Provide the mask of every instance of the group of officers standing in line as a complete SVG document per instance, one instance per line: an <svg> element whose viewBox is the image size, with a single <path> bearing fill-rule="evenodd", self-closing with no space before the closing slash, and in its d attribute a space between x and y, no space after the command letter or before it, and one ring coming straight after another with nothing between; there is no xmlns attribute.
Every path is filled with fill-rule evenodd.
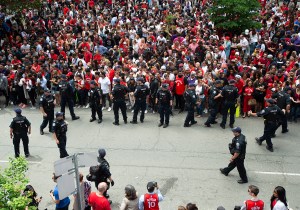
<svg viewBox="0 0 300 210"><path fill-rule="evenodd" d="M40 133L42 136L48 123L49 125L49 132L53 133L53 136L60 150L60 158L68 156L66 149L66 135L68 123L65 120L65 105L68 104L72 120L76 120L80 118L74 114L74 110L73 95L72 88L65 75L61 75L62 80L59 85L61 88L61 110L54 115L55 102L55 98L47 88L40 99L40 110L43 116L43 121L40 127ZM265 125L263 136L255 139L260 146L265 139L266 141L268 150L273 152L273 147L271 138L275 137L275 132L280 125L282 125L282 133L288 132L286 115L289 111L290 105L289 94L290 88L287 88L272 95L273 99L266 99L267 107L257 113L248 112L249 115L263 117ZM224 130L229 112L229 126L233 129L235 120L236 105L238 97L238 90L235 86L235 80L230 80L228 85L222 87L222 81L217 79L209 90L208 98L209 110L209 115L204 125L211 128L211 124L216 124L216 117L221 107L222 119L221 126ZM155 104L158 105L158 111L160 115L160 122L157 126L165 128L169 125L170 114L172 114L173 99L167 83L163 83L156 95ZM121 110L124 123L127 124L126 101L126 96L130 90L125 86L120 84L120 79L114 79L114 85L111 94L113 102L114 120L113 125L119 125L119 110ZM21 116L21 110L16 108L17 117L13 119L11 126L11 137L14 137L15 153L15 157L19 156L19 149L20 140L23 139L24 149L26 148L25 155L29 156L27 135L30 129L30 124L28 120L20 120ZM141 111L140 118L140 122L144 123L145 111L147 106L146 101L150 92L148 86L144 84L144 78L141 77L137 79L137 86L134 93L135 101L133 117L130 123L135 124L139 123L137 119L139 111ZM90 122L96 121L96 113L98 118L98 123L102 123L102 90L98 87L96 82L93 79L90 83L91 87L89 91L89 105L92 111ZM190 84L184 94L185 104L187 115L184 123L184 127L189 127L197 123L194 117L194 110L198 102L195 90L195 84Z"/></svg>

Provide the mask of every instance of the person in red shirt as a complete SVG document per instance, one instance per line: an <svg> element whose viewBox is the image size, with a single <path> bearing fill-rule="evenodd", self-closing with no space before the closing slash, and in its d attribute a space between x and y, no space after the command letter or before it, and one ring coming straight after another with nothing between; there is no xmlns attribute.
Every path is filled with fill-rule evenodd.
<svg viewBox="0 0 300 210"><path fill-rule="evenodd" d="M159 210L159 202L163 200L163 197L156 182L149 182L147 185L147 187L148 193L147 193L143 195L139 198L139 210ZM156 191L155 193L155 189L157 189Z"/></svg>
<svg viewBox="0 0 300 210"><path fill-rule="evenodd" d="M247 114L251 109L251 106L248 104L250 99L254 99L253 98L254 89L252 80L248 79L250 80L246 80L246 84L244 88L243 89L243 93L244 97L243 98L243 114L244 112L243 118L245 118Z"/></svg>
<svg viewBox="0 0 300 210"><path fill-rule="evenodd" d="M263 210L264 208L264 201L260 200L257 196L259 192L259 188L258 187L254 185L250 185L248 188L248 192L251 197L251 199L245 201L243 207L242 205L241 210L254 210L252 209L259 210Z"/></svg>
<svg viewBox="0 0 300 210"><path fill-rule="evenodd" d="M107 184L104 182L100 182L98 186L98 192L92 192L89 197L88 200L89 205L91 206L93 210L111 210L110 203L107 199L108 198L105 198L103 194L107 189Z"/></svg>
<svg viewBox="0 0 300 210"><path fill-rule="evenodd" d="M183 73L181 70L176 77L175 82L175 91L176 105L175 107L181 110L178 112L183 112L184 108L184 99L183 95L185 91L186 82L184 78Z"/></svg>
<svg viewBox="0 0 300 210"><path fill-rule="evenodd" d="M84 49L84 54L83 54L85 62L88 64L92 61L93 56L91 52L87 50L87 48Z"/></svg>

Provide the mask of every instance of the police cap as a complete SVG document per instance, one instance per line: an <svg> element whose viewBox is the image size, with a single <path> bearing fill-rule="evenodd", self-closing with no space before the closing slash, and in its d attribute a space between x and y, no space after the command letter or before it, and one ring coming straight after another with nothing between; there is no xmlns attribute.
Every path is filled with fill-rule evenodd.
<svg viewBox="0 0 300 210"><path fill-rule="evenodd" d="M51 90L48 88L47 87L44 91L44 92L49 93L51 93Z"/></svg>
<svg viewBox="0 0 300 210"><path fill-rule="evenodd" d="M65 114L62 112L56 112L56 117L63 116Z"/></svg>
<svg viewBox="0 0 300 210"><path fill-rule="evenodd" d="M114 79L114 82L119 83L120 83L120 79L119 78L115 78L117 79Z"/></svg>
<svg viewBox="0 0 300 210"><path fill-rule="evenodd" d="M137 80L137 81L144 82L144 79L141 77L140 76Z"/></svg>
<svg viewBox="0 0 300 210"><path fill-rule="evenodd" d="M163 83L165 84L162 84L162 88L168 88L169 85L167 83Z"/></svg>
<svg viewBox="0 0 300 210"><path fill-rule="evenodd" d="M95 85L97 83L93 80L91 80L90 83L90 85Z"/></svg>
<svg viewBox="0 0 300 210"><path fill-rule="evenodd" d="M17 108L15 109L14 110L16 114L21 114L22 112L23 111L19 108Z"/></svg>
<svg viewBox="0 0 300 210"><path fill-rule="evenodd" d="M285 87L284 90L285 92L290 91L293 89L290 87Z"/></svg>
<svg viewBox="0 0 300 210"><path fill-rule="evenodd" d="M241 128L239 127L234 127L232 130L232 132L236 132L241 133Z"/></svg>
<svg viewBox="0 0 300 210"><path fill-rule="evenodd" d="M216 79L215 84L222 84L222 80L217 80Z"/></svg>
<svg viewBox="0 0 300 210"><path fill-rule="evenodd" d="M229 79L229 84L233 84L237 82L233 79L231 79L230 81Z"/></svg>
<svg viewBox="0 0 300 210"><path fill-rule="evenodd" d="M63 73L60 77L62 78L60 79L66 79L66 75L64 74Z"/></svg>
<svg viewBox="0 0 300 210"><path fill-rule="evenodd" d="M275 100L270 98L271 99L267 99L266 102L270 104L275 104Z"/></svg>
<svg viewBox="0 0 300 210"><path fill-rule="evenodd" d="M104 158L106 154L106 153L105 149L101 148L100 149L99 147L98 152L99 157Z"/></svg>

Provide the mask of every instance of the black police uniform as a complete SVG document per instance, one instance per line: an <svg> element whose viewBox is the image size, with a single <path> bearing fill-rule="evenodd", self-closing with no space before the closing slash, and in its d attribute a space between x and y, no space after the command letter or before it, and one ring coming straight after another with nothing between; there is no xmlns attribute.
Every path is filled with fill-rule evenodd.
<svg viewBox="0 0 300 210"><path fill-rule="evenodd" d="M221 93L224 99L222 110L222 121L220 125L223 128L225 128L226 122L227 120L228 110L230 110L230 124L229 122L230 127L233 127L235 120L235 116L236 108L235 103L236 105L236 100L238 97L238 90L235 86L231 85L226 85L223 89Z"/></svg>
<svg viewBox="0 0 300 210"><path fill-rule="evenodd" d="M67 102L68 104L70 113L73 120L79 118L75 116L74 110L74 104L73 97L74 99L73 93L73 89L67 80L62 80L59 84L60 91L61 97L61 112L65 113L65 107Z"/></svg>
<svg viewBox="0 0 300 210"><path fill-rule="evenodd" d="M291 104L290 95L283 91L279 91L281 92L274 93L272 96L273 99L277 99L277 105L282 111L282 109L286 109L287 105L289 105ZM282 126L282 133L284 133L288 132L287 115L287 113L279 119L276 130L277 130L278 126L279 128L281 124Z"/></svg>
<svg viewBox="0 0 300 210"><path fill-rule="evenodd" d="M161 125L165 123L166 126L170 125L169 124L169 118L171 110L170 102L172 99L171 93L167 88L166 90L160 89L157 93L157 97L159 106L158 109L160 116L160 123Z"/></svg>
<svg viewBox="0 0 300 210"><path fill-rule="evenodd" d="M210 127L211 125L216 123L216 118L221 101L221 99L220 98L216 99L213 98L218 95L221 91L222 90L216 87L217 86L212 86L212 87L209 91L209 99L208 101L209 105L209 109L210 113L208 118L206 122L205 123L206 126Z"/></svg>
<svg viewBox="0 0 300 210"><path fill-rule="evenodd" d="M104 182L106 183L108 187L107 188L103 195L106 197L108 197L108 196L107 192L110 187L110 182L108 182L108 178L110 178L111 177L110 166L107 160L103 158L102 157L99 161L99 173L96 180L95 181L95 187L98 188L99 183Z"/></svg>
<svg viewBox="0 0 300 210"><path fill-rule="evenodd" d="M26 117L22 116L21 114L17 114L17 115L13 120L10 125L10 127L13 131L13 140L15 155L15 157L19 157L20 153L20 140L22 139L25 156L28 157L30 154L28 144L29 146L28 129L31 124Z"/></svg>
<svg viewBox="0 0 300 210"><path fill-rule="evenodd" d="M102 121L102 103L100 103L100 100L102 100L102 91L101 89L96 87L97 88L91 88L88 93L90 106L92 114L91 116L91 120L89 121L93 121L96 120L96 112L98 116L98 123L101 123Z"/></svg>
<svg viewBox="0 0 300 210"><path fill-rule="evenodd" d="M124 122L127 123L126 102L125 104L125 95L131 91L126 87L122 85L118 84L116 84L113 88L112 92L113 98L113 103L114 101L113 108L115 120L114 123L115 125L119 125L119 109L121 109L122 114Z"/></svg>
<svg viewBox="0 0 300 210"><path fill-rule="evenodd" d="M51 94L50 93L47 97L45 94L41 97L39 104L41 108L42 107L44 111L47 115L48 116L43 116L43 121L41 125L40 124L40 129L41 133L43 133L43 129L46 128L46 127L49 122L49 132L52 132L52 127L54 119L54 112L55 104L54 106L55 97Z"/></svg>
<svg viewBox="0 0 300 210"><path fill-rule="evenodd" d="M230 152L233 156L235 152L239 154L237 158L236 158L228 164L228 166L222 169L221 170L222 173L227 176L236 166L239 173L241 180L245 182L248 182L248 180L246 172L244 165L244 161L246 153L246 144L247 146L246 137L242 134L238 135L240 136L236 136L232 139L232 143L229 146Z"/></svg>
<svg viewBox="0 0 300 210"><path fill-rule="evenodd" d="M194 111L197 100L197 98L195 90L194 90L188 89L190 90L185 91L184 96L185 102L185 106L187 111L187 115L184 123L184 127L190 127L190 123L192 125L196 123L197 123L194 118Z"/></svg>
<svg viewBox="0 0 300 210"><path fill-rule="evenodd" d="M271 139L275 132L277 128L277 121L280 117L281 119L285 117L283 111L276 105L270 105L262 110L258 113L257 114L258 117L263 117L265 126L264 127L264 132L262 137L256 139L259 145L260 144L261 146L261 144L265 139L267 144L267 149L271 151L272 149L273 151L273 145Z"/></svg>
<svg viewBox="0 0 300 210"><path fill-rule="evenodd" d="M63 119L61 120L55 120L53 124L53 131L56 135L57 139L59 140L59 144L56 145L58 146L60 153L60 158L63 158L69 156L66 150L66 145L67 139L66 135L67 129L68 128L66 123Z"/></svg>
<svg viewBox="0 0 300 210"><path fill-rule="evenodd" d="M133 121L131 122L136 123L137 121L137 117L139 110L141 110L140 121L143 122L144 120L144 116L146 108L146 99L150 92L149 88L146 85L142 84L137 86L136 89L134 93L135 99L134 112L133 117Z"/></svg>

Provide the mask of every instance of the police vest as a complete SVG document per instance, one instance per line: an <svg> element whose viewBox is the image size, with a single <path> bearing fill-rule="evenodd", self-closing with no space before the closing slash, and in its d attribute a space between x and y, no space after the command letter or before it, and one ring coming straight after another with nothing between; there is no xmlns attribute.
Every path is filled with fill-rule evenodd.
<svg viewBox="0 0 300 210"><path fill-rule="evenodd" d="M57 127L56 134L58 137L61 136L66 135L67 129L67 125L65 121L59 122L61 121L56 121L54 122L56 127Z"/></svg>
<svg viewBox="0 0 300 210"><path fill-rule="evenodd" d="M45 96L43 96L43 100L45 100L44 104L43 102L43 107L44 111L48 112L53 110L54 108L54 97L51 95L47 97Z"/></svg>
<svg viewBox="0 0 300 210"><path fill-rule="evenodd" d="M162 89L159 93L159 102L162 104L167 104L168 102L168 98L167 91L162 91Z"/></svg>
<svg viewBox="0 0 300 210"><path fill-rule="evenodd" d="M269 112L270 113L266 115L265 118L266 122L270 122L275 123L277 119L277 115L278 111L276 107L274 106L270 107L267 107L267 108Z"/></svg>
<svg viewBox="0 0 300 210"><path fill-rule="evenodd" d="M145 194L144 197L144 210L159 210L159 206L158 204L159 200L158 199L158 195L156 194Z"/></svg>
<svg viewBox="0 0 300 210"><path fill-rule="evenodd" d="M63 82L59 85L61 92L61 94L66 94L68 86L68 83L65 81Z"/></svg>
<svg viewBox="0 0 300 210"><path fill-rule="evenodd" d="M254 201L250 200L246 200L246 210L262 210L264 207L264 202L262 200Z"/></svg>
<svg viewBox="0 0 300 210"><path fill-rule="evenodd" d="M175 93L178 95L183 95L185 90L184 77L180 78L177 76L176 79L175 83L176 83Z"/></svg>
<svg viewBox="0 0 300 210"><path fill-rule="evenodd" d="M23 116L18 116L13 119L15 127L14 125L13 130L13 132L14 134L27 133L28 129L26 124L25 121L26 118Z"/></svg>

